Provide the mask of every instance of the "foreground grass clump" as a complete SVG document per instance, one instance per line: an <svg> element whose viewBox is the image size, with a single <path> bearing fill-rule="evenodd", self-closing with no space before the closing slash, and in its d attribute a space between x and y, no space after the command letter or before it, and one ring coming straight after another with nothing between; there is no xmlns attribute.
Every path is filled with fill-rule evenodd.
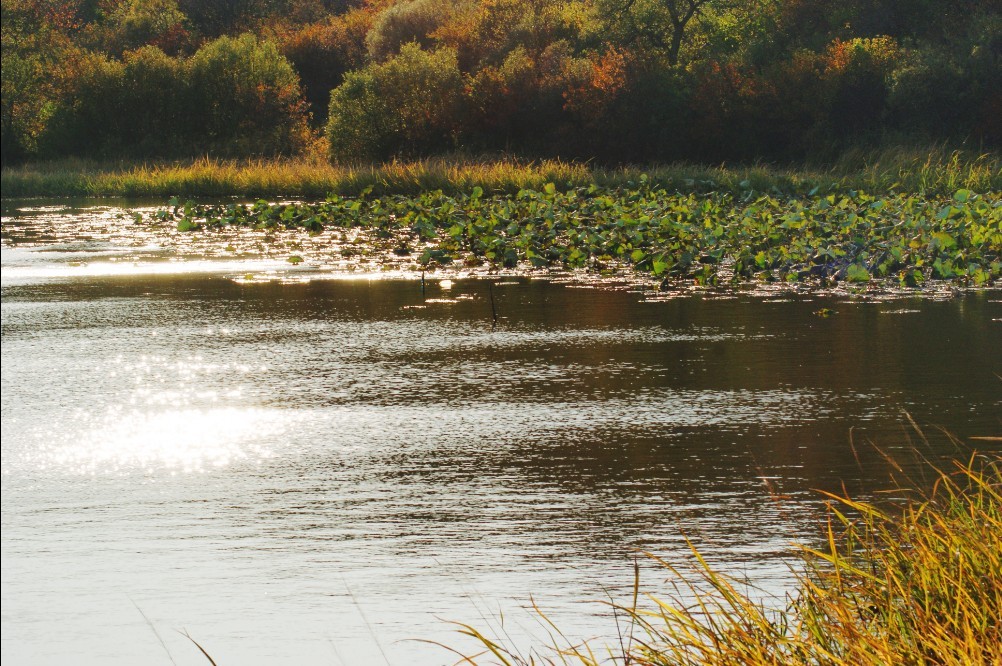
<svg viewBox="0 0 1002 666"><path fill-rule="evenodd" d="M683 164L612 168L555 160L528 161L511 158L493 159L447 158L363 165L333 164L316 157L263 160L233 160L203 159L172 163L104 163L72 159L4 168L0 177L4 197L70 196L187 197L293 197L319 199L334 194L353 197L367 190L375 194L416 194L437 189L454 195L478 187L491 194L514 194L523 189L540 189L549 181L564 189L584 187L632 187L644 174L653 185L672 191L741 193L749 189L790 194L855 190L946 195L963 188L978 192L1002 191L1002 162L997 155L963 153L936 148L923 150L899 148L873 152L850 152L832 165L805 165L787 168L763 165L741 166L707 166Z"/></svg>
<svg viewBox="0 0 1002 666"><path fill-rule="evenodd" d="M466 663L477 663L480 657L504 664L545 663L729 666L768 664L854 666L886 666L890 664L928 664L966 666L1002 664L1002 454L975 455L951 471L940 471L930 492L906 494L890 508L832 495L824 548L802 547L804 570L798 577L798 593L787 608L772 609L746 595L747 584L717 573L694 548L696 575L683 576L668 563L661 563L683 580L677 599L651 598L653 610L640 609L636 594L631 605L615 607L630 617L630 628L621 634L620 647L598 653L586 644L555 645L555 656L525 659L468 625L462 631L478 640L488 651L466 658Z"/></svg>
<svg viewBox="0 0 1002 666"><path fill-rule="evenodd" d="M610 264L631 265L638 271L667 280L686 280L705 285L752 280L766 280L864 283L876 278L915 287L933 278L980 287L1002 276L1002 197L959 190L948 197L874 196L859 192L782 198L747 189L740 195L717 192L703 195L670 193L641 177L639 187L611 189L592 186L561 191L551 182L539 190L523 189L513 196L486 196L479 186L468 194L448 195L439 190L412 197L400 195L341 197L334 195L320 203L198 205L190 202L157 212L153 220L185 232L236 225L259 229L304 228L315 233L327 228L364 228L387 240L396 256L413 255L422 266L454 263L508 267L557 267L602 269Z"/></svg>

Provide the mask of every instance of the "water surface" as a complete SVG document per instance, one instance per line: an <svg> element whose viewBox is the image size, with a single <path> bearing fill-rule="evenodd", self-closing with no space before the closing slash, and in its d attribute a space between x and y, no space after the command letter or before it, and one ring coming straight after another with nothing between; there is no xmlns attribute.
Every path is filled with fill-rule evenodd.
<svg viewBox="0 0 1002 666"><path fill-rule="evenodd" d="M116 208L5 204L2 299L2 653L21 664L206 663L181 631L188 631L221 663L434 664L454 661L442 648L407 639L430 639L472 649L446 620L504 628L519 644L547 634L525 608L531 595L572 637L612 636L615 626L595 599L627 597L634 558L646 550L682 563L688 536L715 562L777 596L788 590L791 542L814 539L821 489L870 495L887 486L891 468L868 442L895 453L917 444L932 458L952 455L954 445L933 426L943 426L962 440L1002 432L1002 291L983 291L949 298L825 296L779 291L659 298L638 284L604 289L573 281L502 277L493 281L429 273L423 290L415 275L347 273L324 265L320 240L276 238L257 251L237 237L184 240L136 227ZM304 266L283 260L291 243L316 243ZM645 564L645 588L663 589L664 574ZM910 427L905 411L931 435L926 445ZM491 289L500 320L491 320Z"/></svg>

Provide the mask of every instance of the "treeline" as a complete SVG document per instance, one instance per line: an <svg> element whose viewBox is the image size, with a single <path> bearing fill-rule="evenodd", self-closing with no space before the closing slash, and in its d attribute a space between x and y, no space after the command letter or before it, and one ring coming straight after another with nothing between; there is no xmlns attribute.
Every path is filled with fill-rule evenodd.
<svg viewBox="0 0 1002 666"><path fill-rule="evenodd" d="M385 159L461 151L626 161L801 159L879 143L947 142L991 150L1002 143L1002 10L995 0L565 0L2 0L2 155L5 163L38 157L158 158L196 155L265 156L324 150L335 160Z"/></svg>

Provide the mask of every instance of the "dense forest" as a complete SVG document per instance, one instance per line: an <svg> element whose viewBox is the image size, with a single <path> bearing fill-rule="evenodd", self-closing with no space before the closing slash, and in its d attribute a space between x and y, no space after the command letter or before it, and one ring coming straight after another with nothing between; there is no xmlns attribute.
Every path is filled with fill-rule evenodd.
<svg viewBox="0 0 1002 666"><path fill-rule="evenodd" d="M887 143L944 143L991 150L1002 142L1002 7L995 0L445 0L2 0L2 152L4 163L66 156L143 159L195 156L245 157L324 152L336 161L375 160L461 152L596 159L604 162L794 160Z"/></svg>

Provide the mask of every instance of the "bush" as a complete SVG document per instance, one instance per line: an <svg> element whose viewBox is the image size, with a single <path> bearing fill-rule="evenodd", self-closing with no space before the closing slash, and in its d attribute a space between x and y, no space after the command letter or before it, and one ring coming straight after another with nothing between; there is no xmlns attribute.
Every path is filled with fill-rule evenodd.
<svg viewBox="0 0 1002 666"><path fill-rule="evenodd" d="M38 140L46 126L53 96L52 87L44 73L51 65L46 58L8 46L4 43L0 56L0 65L2 69L2 92L0 96L0 162L7 164L19 161L36 150Z"/></svg>
<svg viewBox="0 0 1002 666"><path fill-rule="evenodd" d="M776 145L768 135L783 128L768 116L769 101L775 97L777 92L770 82L757 74L732 62L711 62L698 71L692 96L690 100L691 126L687 139L688 147L694 154L722 160L732 158L746 159L767 150L776 150Z"/></svg>
<svg viewBox="0 0 1002 666"><path fill-rule="evenodd" d="M437 44L457 49L461 71L474 71L484 66L500 66L511 53L520 48L537 55L559 42L570 43L576 54L584 48L597 48L603 40L595 37L600 30L593 12L581 2L561 2L554 0L482 0L461 5L434 31Z"/></svg>
<svg viewBox="0 0 1002 666"><path fill-rule="evenodd" d="M171 58L157 47L147 46L135 51L125 53L121 62L95 54L88 54L75 63L70 93L56 111L45 136L44 147L48 154L71 154L107 157L121 155L141 156L178 154L195 145L189 108L190 91L186 87L187 69L184 61Z"/></svg>
<svg viewBox="0 0 1002 666"><path fill-rule="evenodd" d="M694 142L694 127L689 109L692 93L691 76L684 70L641 66L629 74L624 91L612 101L605 115L604 131L593 133L600 144L599 154L606 158L621 162L670 161L686 157L686 147Z"/></svg>
<svg viewBox="0 0 1002 666"><path fill-rule="evenodd" d="M888 126L888 98L894 70L904 61L905 53L891 37L877 37L868 39L835 40L821 53L801 48L767 67L751 67L732 60L714 61L693 69L694 89L689 103L692 121L688 151L698 159L801 158L809 154L837 154L848 144L868 141L878 137Z"/></svg>
<svg viewBox="0 0 1002 666"><path fill-rule="evenodd" d="M215 37L225 34L232 34L250 25L256 16L260 16L265 3L258 0L178 0L179 8L188 18L194 30L199 34L210 37Z"/></svg>
<svg viewBox="0 0 1002 666"><path fill-rule="evenodd" d="M385 158L401 154L420 154L454 145L463 124L462 116L464 80L458 68L455 50L424 51L416 44L404 45L398 56L382 64L371 64L364 69L347 75L343 84L332 92L326 134L330 142L331 159Z"/></svg>
<svg viewBox="0 0 1002 666"><path fill-rule="evenodd" d="M879 126L885 115L890 75L902 58L902 51L892 37L876 37L871 39L856 38L849 41L835 40L828 48L826 55L827 70L824 75L829 87L827 124L831 131L844 137L857 137L871 132Z"/></svg>
<svg viewBox="0 0 1002 666"><path fill-rule="evenodd" d="M344 15L292 29L276 31L275 38L279 50L291 63L299 75L305 98L309 105L314 121L322 125L326 122L331 91L342 83L345 73L364 66L367 56L365 41L372 17L368 11L357 10Z"/></svg>
<svg viewBox="0 0 1002 666"><path fill-rule="evenodd" d="M891 123L901 130L927 137L940 136L944 128L962 128L964 117L970 111L961 103L965 97L963 73L945 54L924 51L912 54L891 74L887 102Z"/></svg>
<svg viewBox="0 0 1002 666"><path fill-rule="evenodd" d="M541 53L533 53L521 46L514 47L499 67L485 66L471 78L468 92L473 124L479 148L502 149L520 149L532 152L566 149L579 142L571 125L580 111L584 112L592 76L592 63L589 59L575 57L566 42L556 42ZM567 108L573 104L573 112Z"/></svg>
<svg viewBox="0 0 1002 666"><path fill-rule="evenodd" d="M974 137L994 147L1002 146L1002 15L986 11L983 16L973 18L970 22L973 38L971 42L970 57L966 64L965 68L970 88L970 103Z"/></svg>
<svg viewBox="0 0 1002 666"><path fill-rule="evenodd" d="M188 70L184 61L168 57L164 52L155 47L145 47L136 51L125 54L122 102L125 107L133 110L129 117L127 141L138 147L140 154L166 154L184 144L193 131L189 110L190 95L185 84Z"/></svg>
<svg viewBox="0 0 1002 666"><path fill-rule="evenodd" d="M122 61L91 53L77 60L69 77L70 87L58 105L44 137L44 151L50 155L121 156L173 156L210 153L237 156L270 155L295 152L306 145L308 138L305 105L302 101L295 72L272 44L259 42L250 35L234 39L224 37L204 47L190 60L174 59L152 45L124 54Z"/></svg>
<svg viewBox="0 0 1002 666"><path fill-rule="evenodd" d="M270 155L295 152L304 147L308 140L306 107L300 92L298 77L288 61L272 42L260 42L252 35L246 34L236 38L223 37L201 48L190 61L191 100L193 119L209 150L215 153L241 155Z"/></svg>
<svg viewBox="0 0 1002 666"><path fill-rule="evenodd" d="M384 61L398 53L405 44L416 42L426 49L435 44L431 34L447 21L456 10L456 3L452 0L407 0L389 7L377 16L366 39L369 54L374 60Z"/></svg>
<svg viewBox="0 0 1002 666"><path fill-rule="evenodd" d="M40 148L44 154L105 156L120 152L123 148L124 124L130 122L131 110L123 107L122 93L124 88L125 68L123 63L95 53L85 53L71 64L73 71L67 75L68 87L52 116L44 133L40 139Z"/></svg>
<svg viewBox="0 0 1002 666"><path fill-rule="evenodd" d="M128 49L133 49L146 45L155 45L167 51L176 52L188 39L188 34L184 26L187 18L178 6L176 0L127 0L114 9L110 16L111 22L105 40L110 51L114 53L120 53Z"/></svg>

